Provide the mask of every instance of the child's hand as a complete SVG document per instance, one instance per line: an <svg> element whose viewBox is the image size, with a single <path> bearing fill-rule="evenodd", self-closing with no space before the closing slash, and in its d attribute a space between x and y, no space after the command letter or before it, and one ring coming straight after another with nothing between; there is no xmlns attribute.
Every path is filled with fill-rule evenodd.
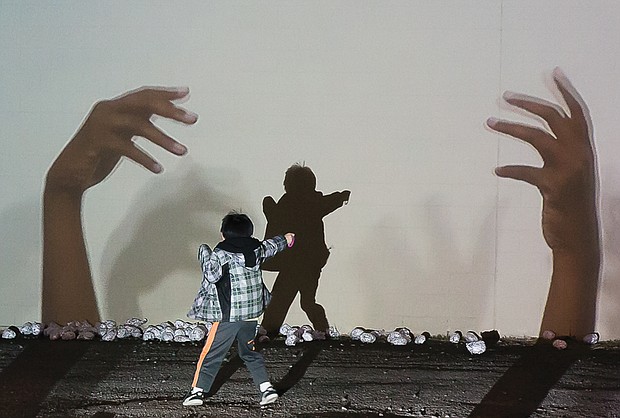
<svg viewBox="0 0 620 418"><path fill-rule="evenodd" d="M286 233L284 236L287 242L287 245L289 248L293 246L295 241L295 234L293 233Z"/></svg>

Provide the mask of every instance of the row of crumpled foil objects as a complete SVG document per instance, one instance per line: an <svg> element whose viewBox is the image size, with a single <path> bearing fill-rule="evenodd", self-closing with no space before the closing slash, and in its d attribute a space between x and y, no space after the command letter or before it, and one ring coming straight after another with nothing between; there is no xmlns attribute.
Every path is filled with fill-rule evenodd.
<svg viewBox="0 0 620 418"><path fill-rule="evenodd" d="M105 320L94 325L86 321L72 321L64 325L60 325L54 322L43 324L39 322L27 322L18 327L11 326L1 332L1 339L14 339L22 336L47 337L51 340L91 340L98 338L104 341L113 341L118 339L133 338L143 339L145 341L186 342L203 340L211 329L212 323L193 323L181 320L169 321L154 325L147 325L147 320L139 318L130 318L125 323L119 324L112 320Z"/></svg>
<svg viewBox="0 0 620 418"><path fill-rule="evenodd" d="M207 336L212 326L212 322L194 323L181 320L163 322L156 325L147 325L147 319L137 318L130 318L125 323L119 324L112 320L106 320L93 325L86 321L72 321L63 326L53 322L46 325L39 322L27 322L18 327L11 326L1 332L1 339L12 339L22 336L47 337L51 340L91 340L98 338L104 341L111 341L129 338L134 338L151 341L176 342L180 343L201 341ZM412 343L419 345L426 343L432 336L426 331L416 335L409 328L401 327L388 331L356 327L348 334L352 340L368 344L384 341L392 345L402 346ZM313 329L310 325L294 326L285 323L280 327L279 334L284 337L286 346L293 346L305 342L339 338L341 335L337 328L332 326L325 332ZM481 354L501 339L496 330L482 332L480 336L475 331L469 331L464 334L460 331L454 331L448 334L449 342L456 344L463 344L471 354ZM556 336L553 331L543 331L541 339L551 341L554 347L561 350L567 347L567 340ZM598 333L590 333L583 338L583 342L590 345L598 343L600 337ZM270 340L265 329L259 326L258 333L258 342L266 342Z"/></svg>

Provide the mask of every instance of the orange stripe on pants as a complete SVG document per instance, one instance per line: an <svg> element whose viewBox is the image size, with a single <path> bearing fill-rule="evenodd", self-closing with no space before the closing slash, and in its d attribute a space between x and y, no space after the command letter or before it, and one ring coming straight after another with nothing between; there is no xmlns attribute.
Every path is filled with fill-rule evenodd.
<svg viewBox="0 0 620 418"><path fill-rule="evenodd" d="M219 327L219 322L214 322L209 332L207 340L199 357L194 377L192 384L192 387L196 387L202 365L206 356L210 350L217 331L218 325Z"/></svg>

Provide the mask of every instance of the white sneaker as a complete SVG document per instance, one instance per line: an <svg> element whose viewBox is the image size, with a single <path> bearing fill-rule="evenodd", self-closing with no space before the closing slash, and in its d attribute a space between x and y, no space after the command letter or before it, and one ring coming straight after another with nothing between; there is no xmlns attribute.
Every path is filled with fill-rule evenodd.
<svg viewBox="0 0 620 418"><path fill-rule="evenodd" d="M204 403L204 391L200 391L194 392L193 393L190 391L183 401L183 406L202 406Z"/></svg>
<svg viewBox="0 0 620 418"><path fill-rule="evenodd" d="M278 399L278 394L275 389L271 386L262 392L261 400L259 405L264 406L273 403Z"/></svg>

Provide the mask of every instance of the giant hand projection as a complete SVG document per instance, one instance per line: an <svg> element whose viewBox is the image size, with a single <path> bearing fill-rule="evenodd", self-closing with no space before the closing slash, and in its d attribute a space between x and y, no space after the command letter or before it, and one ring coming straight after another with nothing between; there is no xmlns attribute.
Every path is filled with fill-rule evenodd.
<svg viewBox="0 0 620 418"><path fill-rule="evenodd" d="M140 136L176 155L184 155L187 151L186 147L164 133L151 122L151 117L156 115L186 124L194 124L198 116L175 105L173 101L187 97L189 89L143 88L125 94L115 99L101 101L95 105L81 127L53 163L46 175L43 208L43 272L42 295L42 321L47 322L54 321L60 323L76 320L88 320L93 323L99 320L99 311L91 277L90 267L84 241L81 216L82 198L85 191L104 180L120 162L122 156L128 158L155 173L160 173L163 167L133 142L134 136Z"/></svg>
<svg viewBox="0 0 620 418"><path fill-rule="evenodd" d="M600 266L600 241L597 211L597 170L589 112L580 95L561 71L557 69L553 73L554 81L567 106L567 111L557 104L522 94L505 93L504 98L508 103L542 119L548 125L547 129L491 118L486 122L491 129L522 140L532 145L540 154L544 163L542 167L513 165L496 168L497 176L524 181L537 187L543 198L542 229L544 237L553 254L553 272L540 332L551 330L560 335L581 337L594 331Z"/></svg>

